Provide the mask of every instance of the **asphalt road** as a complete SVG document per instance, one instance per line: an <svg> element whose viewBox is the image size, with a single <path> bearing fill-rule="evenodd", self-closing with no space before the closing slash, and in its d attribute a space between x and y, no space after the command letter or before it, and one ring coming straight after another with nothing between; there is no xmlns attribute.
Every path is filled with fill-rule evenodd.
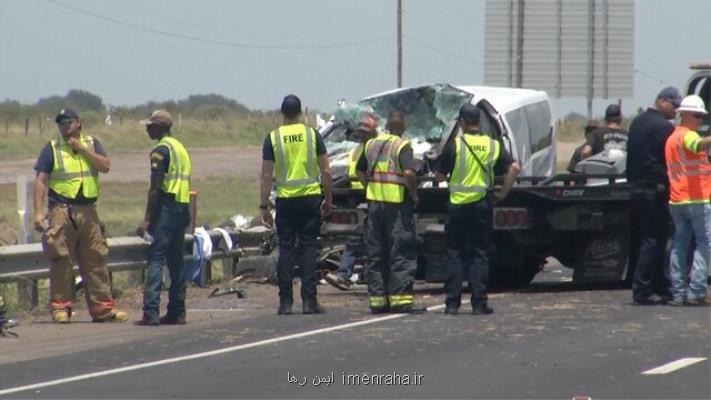
<svg viewBox="0 0 711 400"><path fill-rule="evenodd" d="M497 313L487 316L471 316L465 306L457 317L442 314L440 290L424 285L417 291L420 301L436 308L422 315L373 316L366 313L365 291L340 292L330 288L320 288L322 301L329 306L327 315L276 317L274 288L270 288L272 297L230 312L209 311L217 318L206 318L196 310L187 326L147 328L87 323L94 335L116 335L117 329L122 335L101 347L74 345L65 350L23 357L19 347L6 347L11 356L3 360L0 341L0 398L450 398L542 398L569 399L574 397L660 399L711 399L711 311L707 308L632 305L629 291L612 286L594 289L572 285L566 273L554 270L542 275L528 291L495 293L490 300ZM685 358L704 358L698 362L665 374L643 375L645 371ZM56 334L73 336L81 334L82 324L73 324Z"/></svg>

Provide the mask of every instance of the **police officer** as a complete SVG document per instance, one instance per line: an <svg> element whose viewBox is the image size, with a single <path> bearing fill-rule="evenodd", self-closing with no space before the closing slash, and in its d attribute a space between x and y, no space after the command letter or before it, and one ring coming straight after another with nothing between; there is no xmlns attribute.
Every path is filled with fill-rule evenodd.
<svg viewBox="0 0 711 400"><path fill-rule="evenodd" d="M468 280L471 296L472 314L490 314L494 311L488 304L487 292L489 269L489 256L492 239L492 203L504 199L515 182L520 170L518 165L507 150L501 147L500 143L482 132L479 127L480 113L477 107L471 104L466 104L460 108L458 122L463 133L449 141L434 166L435 178L441 182L449 175L448 186L450 192L448 221L445 225L445 243L449 269L448 279L445 285L446 297L445 314L456 315L461 303L462 279L464 268L469 270ZM495 175L506 174L502 189L492 193Z"/></svg>
<svg viewBox="0 0 711 400"><path fill-rule="evenodd" d="M171 115L166 110L155 110L147 120L140 121L146 126L147 135L153 140L158 141L150 153L151 177L144 220L137 230L137 235L150 239L151 243L148 251L146 276L143 299L143 316L135 325L186 324L186 282L183 262L185 232L190 223L190 186L191 162L189 154L183 145L171 135L170 130L173 123ZM162 283L162 267L167 264L171 281L166 315L159 318L160 290Z"/></svg>
<svg viewBox="0 0 711 400"><path fill-rule="evenodd" d="M387 312L417 312L426 310L414 304L413 286L417 263L415 224L413 211L419 200L417 194L416 166L410 142L401 137L405 130L405 122L403 113L396 110L389 114L386 128L389 132L380 134L366 143L365 150L356 167L359 179L366 188L366 197L368 201L368 215L366 225L366 243L368 255L368 282L369 304L371 312L375 314Z"/></svg>
<svg viewBox="0 0 711 400"><path fill-rule="evenodd" d="M653 305L662 304L671 300L670 281L665 266L666 245L669 234L670 217L668 205L669 195L669 184L667 175L664 148L667 139L674 130L674 125L668 121L674 119L682 98L677 88L667 87L658 94L653 108L649 108L634 119L629 128L626 167L627 179L631 187L631 228L630 265L634 266L633 293L633 301L639 305Z"/></svg>
<svg viewBox="0 0 711 400"><path fill-rule="evenodd" d="M330 284L342 290L349 290L352 284L351 278L355 264L357 254L364 246L363 235L359 228L359 235L348 236L339 269L334 273L329 273L323 278ZM348 161L348 176L351 189L363 190L364 188L361 182L358 180L356 170L357 163L361 156L364 150L364 146L367 141L377 136L377 119L375 115L371 113L365 113L361 118L356 133L361 143L350 151Z"/></svg>
<svg viewBox="0 0 711 400"><path fill-rule="evenodd" d="M59 111L55 119L61 135L47 143L41 151L34 168L37 173L34 185L35 230L43 233L42 238L44 252L51 261L50 278L50 307L53 321L59 323L70 323L74 258L77 262L85 287L86 301L94 322L117 321L123 322L129 319L127 313L116 310L111 294L111 285L107 266L108 246L101 227L95 205L99 192L99 173L107 173L110 168L110 160L98 139L81 133L82 125L77 113L68 107ZM47 226L44 204L45 192L49 201L49 221Z"/></svg>
<svg viewBox="0 0 711 400"><path fill-rule="evenodd" d="M317 302L316 273L316 240L320 230L321 217L330 214L332 202L331 183L331 174L325 146L319 134L299 121L301 114L301 101L296 95L287 95L280 106L283 117L283 125L268 134L264 141L261 180L261 202L260 207L262 223L270 227L273 223L269 205L269 197L273 180L276 187L276 227L279 240L279 257L277 267L280 304L278 310L279 315L292 315L293 294L292 289L296 242L297 236L303 251L300 262L302 309L303 314L312 314L323 313L325 309ZM322 202L323 191L325 195Z"/></svg>

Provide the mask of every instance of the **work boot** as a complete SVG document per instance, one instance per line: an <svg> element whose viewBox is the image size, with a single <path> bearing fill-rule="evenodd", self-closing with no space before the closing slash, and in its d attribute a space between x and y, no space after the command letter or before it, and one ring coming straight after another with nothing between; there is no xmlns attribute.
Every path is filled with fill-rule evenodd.
<svg viewBox="0 0 711 400"><path fill-rule="evenodd" d="M292 304L290 303L280 303L278 310L278 315L291 315L292 313Z"/></svg>
<svg viewBox="0 0 711 400"><path fill-rule="evenodd" d="M638 305L656 305L663 304L664 301L662 297L658 295L654 294L644 297L638 297L634 299L634 303Z"/></svg>
<svg viewBox="0 0 711 400"><path fill-rule="evenodd" d="M51 311L52 318L53 322L62 324L66 324L72 322L70 321L71 313L71 309L56 309Z"/></svg>
<svg viewBox="0 0 711 400"><path fill-rule="evenodd" d="M695 306L699 307L711 306L711 302L710 302L705 298L700 298L698 299L690 299L685 302L686 305L691 306Z"/></svg>
<svg viewBox="0 0 711 400"><path fill-rule="evenodd" d="M444 314L451 315L457 315L459 310L459 307L446 305L448 306L445 307Z"/></svg>
<svg viewBox="0 0 711 400"><path fill-rule="evenodd" d="M312 301L305 301L302 305L302 313L305 314L321 314L325 313L325 309L315 300L310 300Z"/></svg>
<svg viewBox="0 0 711 400"><path fill-rule="evenodd" d="M343 277L337 274L333 273L328 273L324 278L328 283L337 288L345 291L350 289L352 284L350 280Z"/></svg>
<svg viewBox="0 0 711 400"><path fill-rule="evenodd" d="M427 311L427 307L417 305L413 303L408 304L397 306L390 306L390 313L423 313Z"/></svg>
<svg viewBox="0 0 711 400"><path fill-rule="evenodd" d="M175 316L167 314L159 318L159 323L162 325L185 325L186 323L186 318L184 314L176 316Z"/></svg>
<svg viewBox="0 0 711 400"><path fill-rule="evenodd" d="M389 307L385 306L387 307L371 307L370 310L372 314L380 314L389 313L390 311Z"/></svg>
<svg viewBox="0 0 711 400"><path fill-rule="evenodd" d="M477 315L484 315L493 314L494 312L493 308L490 307L486 304L482 305L473 306L472 309L472 314Z"/></svg>
<svg viewBox="0 0 711 400"><path fill-rule="evenodd" d="M161 323L159 319L153 318L148 317L145 313L139 321L134 321L134 325L139 326L157 326Z"/></svg>
<svg viewBox="0 0 711 400"><path fill-rule="evenodd" d="M125 322L129 320L129 316L126 312L113 309L101 316L93 317L92 321L100 323L107 322Z"/></svg>

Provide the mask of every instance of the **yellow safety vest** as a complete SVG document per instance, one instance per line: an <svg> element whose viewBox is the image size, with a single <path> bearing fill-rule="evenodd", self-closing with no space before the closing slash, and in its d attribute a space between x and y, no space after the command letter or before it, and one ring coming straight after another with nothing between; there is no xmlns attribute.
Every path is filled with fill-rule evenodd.
<svg viewBox="0 0 711 400"><path fill-rule="evenodd" d="M358 144L358 146L352 149L349 155L348 171L348 175L350 183L350 187L353 189L363 189L363 186L357 177L356 168L358 161L362 154L364 149L364 144Z"/></svg>
<svg viewBox="0 0 711 400"><path fill-rule="evenodd" d="M190 203L190 190L191 160L189 154L183 145L176 139L170 136L164 136L154 148L161 146L166 146L169 150L169 165L168 170L165 176L161 190L166 193L173 194L176 202L181 203Z"/></svg>
<svg viewBox="0 0 711 400"><path fill-rule="evenodd" d="M318 195L322 194L319 179L319 167L317 161L316 131L302 124L298 123L281 126L269 134L275 158L275 175L274 179L276 186L278 198L291 198Z"/></svg>
<svg viewBox="0 0 711 400"><path fill-rule="evenodd" d="M98 172L82 154L75 153L61 136L58 138L50 141L54 162L52 170L49 176L49 188L63 197L70 199L77 199L80 187L84 197L90 199L98 198L99 190ZM94 151L94 139L90 136L80 135L80 142Z"/></svg>
<svg viewBox="0 0 711 400"><path fill-rule="evenodd" d="M466 134L455 138L455 156L454 167L449 180L450 204L467 204L481 200L487 195L487 191L493 187L494 175L493 168L500 154L500 146L498 142L487 136L480 134L476 135Z"/></svg>
<svg viewBox="0 0 711 400"><path fill-rule="evenodd" d="M402 203L404 199L405 187L405 182L402 169L399 162L399 155L403 148L409 144L409 141L388 133L382 133L367 142L365 148L365 152L368 163L368 184L366 190L366 199L373 201L396 203Z"/></svg>

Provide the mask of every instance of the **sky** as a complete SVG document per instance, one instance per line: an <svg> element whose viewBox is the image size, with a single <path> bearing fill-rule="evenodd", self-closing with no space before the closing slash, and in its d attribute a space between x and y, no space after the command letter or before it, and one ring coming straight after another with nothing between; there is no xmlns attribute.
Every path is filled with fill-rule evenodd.
<svg viewBox="0 0 711 400"><path fill-rule="evenodd" d="M284 95L295 92L306 106L328 112L334 108L338 99L355 100L396 87L396 0L0 0L0 100L13 99L28 103L75 88L87 90L101 96L108 105L134 105L148 101L179 100L193 94L219 93L256 109L277 109ZM484 84L484 0L403 0L403 86L413 86L437 82L473 85ZM683 87L689 75L689 62L711 61L711 0L636 0L634 98L622 99L625 113L650 105L659 90L668 85ZM586 113L585 98L553 99L554 112L559 118L570 112ZM617 99L599 99L595 101L594 114L602 115L605 105Z"/></svg>

